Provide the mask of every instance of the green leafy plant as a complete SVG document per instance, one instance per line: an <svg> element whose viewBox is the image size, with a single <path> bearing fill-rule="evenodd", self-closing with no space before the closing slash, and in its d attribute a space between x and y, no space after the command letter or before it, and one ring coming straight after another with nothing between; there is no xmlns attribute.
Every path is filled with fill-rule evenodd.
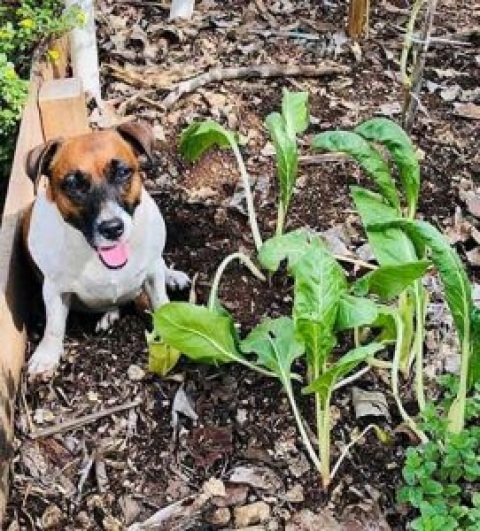
<svg viewBox="0 0 480 531"><path fill-rule="evenodd" d="M277 234L282 233L285 220L298 172L298 160L297 135L305 130L309 124L308 101L308 94L303 92L290 92L285 89L283 93L281 113L276 112L269 115L266 119L266 125L270 133L276 151L277 173L280 191L278 203ZM183 131L180 138L180 151L187 161L193 162L199 159L205 152L213 147L230 147L235 155L244 187L250 226L257 251L261 248L263 242L258 226L250 184L250 179L240 151L238 135L226 129L216 122L211 120L200 122L194 122Z"/></svg>
<svg viewBox="0 0 480 531"><path fill-rule="evenodd" d="M375 193L361 187L352 187L351 191L354 202L363 222L371 248L380 266L385 267L405 266L403 273L414 267L408 264L415 264L424 259L421 249L416 249L408 237L401 230L393 228L382 232L373 232L369 230L369 225L399 218L404 211L407 219L413 219L416 212L420 183L420 170L415 150L407 134L393 121L383 118L374 118L361 124L352 131L330 131L317 135L313 141L313 147L323 150L343 152L352 157L361 167L367 176L373 180L380 193ZM425 319L427 295L419 279L405 285L404 289L399 295L398 309L403 323L403 335L399 367L406 376L412 361L416 359L416 394L420 409L424 407L425 401L423 379L423 351ZM386 151L393 162L401 185L402 195L398 191L388 161L375 145L380 146Z"/></svg>
<svg viewBox="0 0 480 531"><path fill-rule="evenodd" d="M247 171L239 148L237 135L211 120L202 122L194 122L182 132L180 140L180 151L187 161L193 162L197 160L208 150L214 146L231 148L235 156L243 183L246 199L250 226L257 251L262 246L262 238L259 231L250 184L250 179Z"/></svg>
<svg viewBox="0 0 480 531"><path fill-rule="evenodd" d="M328 486L333 476L330 467L330 436L331 432L330 401L335 388L342 385L342 378L363 362L371 362L375 354L385 346L381 342L359 346L335 361L331 356L339 333L353 327L373 323L378 315L376 304L368 299L349 294L345 273L318 237L301 230L272 238L265 243L259 253L259 261L273 273L283 260L287 260L289 273L294 279L294 300L292 317L283 317L273 320L268 318L259 323L244 340L240 339L232 318L221 306L218 300L218 284L221 277L222 265L218 270L211 292L208 308L185 303L170 303L154 312L155 329L166 344L185 353L189 358L206 363L240 363L265 375L278 378L286 392L296 423L309 456L321 475L324 486ZM293 369L294 362L304 356L306 360L306 377L308 384L303 392L315 394L319 456L312 446L295 399L292 382L301 378ZM254 361L246 356L257 355Z"/></svg>
<svg viewBox="0 0 480 531"><path fill-rule="evenodd" d="M408 449L403 470L404 486L398 491L398 500L415 508L419 515L411 524L411 528L418 531L441 530L458 530L475 531L479 530L480 514L480 498L477 485L480 480L480 429L477 425L480 411L476 407L479 401L478 397L468 399L469 404L473 402L477 403L468 416L469 425L459 433L451 433L444 415L455 393L454 387L458 387L458 378L450 378L450 388L444 401L438 406L429 403L422 414L423 419L422 428L428 435L430 439L428 443Z"/></svg>
<svg viewBox="0 0 480 531"><path fill-rule="evenodd" d="M278 213L277 218L276 235L282 235L286 216L293 192L298 172L298 158L297 135L304 132L309 124L308 93L304 92L293 93L284 88L281 109L281 113L275 112L267 116L265 123L272 139L276 154L277 173L279 188L279 196L277 209Z"/></svg>
<svg viewBox="0 0 480 531"><path fill-rule="evenodd" d="M452 314L454 323L461 343L461 364L459 386L457 395L449 410L449 429L455 433L460 433L465 425L466 403L468 390L474 386L480 379L480 348L477 339L480 333L479 310L475 307L472 296L471 286L462 263L458 255L445 238L437 229L427 222L399 219L385 223L370 225L370 231L383 231L393 229L401 229L411 240L416 248L429 249L432 261L438 271L443 285L446 301Z"/></svg>

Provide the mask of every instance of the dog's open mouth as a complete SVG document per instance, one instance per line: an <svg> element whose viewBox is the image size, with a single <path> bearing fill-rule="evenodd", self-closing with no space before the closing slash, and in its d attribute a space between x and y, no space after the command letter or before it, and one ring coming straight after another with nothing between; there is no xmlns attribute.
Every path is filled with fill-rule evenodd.
<svg viewBox="0 0 480 531"><path fill-rule="evenodd" d="M128 262L129 250L127 245L124 241L108 247L99 247L96 249L99 257L103 264L107 267L111 269L117 269L121 268Z"/></svg>

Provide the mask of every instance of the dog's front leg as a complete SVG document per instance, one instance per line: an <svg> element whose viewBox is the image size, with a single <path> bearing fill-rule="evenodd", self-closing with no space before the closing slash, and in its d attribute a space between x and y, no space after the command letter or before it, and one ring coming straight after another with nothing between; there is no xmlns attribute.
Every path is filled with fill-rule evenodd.
<svg viewBox="0 0 480 531"><path fill-rule="evenodd" d="M28 371L31 376L52 372L56 367L63 352L63 343L70 302L70 295L60 293L52 281L45 279L43 285L43 296L46 312L46 325L44 334L42 339L29 362Z"/></svg>
<svg viewBox="0 0 480 531"><path fill-rule="evenodd" d="M166 290L166 266L162 257L161 259L157 261L151 273L147 276L145 284L145 290L149 299L151 307L154 310L170 301L169 300Z"/></svg>

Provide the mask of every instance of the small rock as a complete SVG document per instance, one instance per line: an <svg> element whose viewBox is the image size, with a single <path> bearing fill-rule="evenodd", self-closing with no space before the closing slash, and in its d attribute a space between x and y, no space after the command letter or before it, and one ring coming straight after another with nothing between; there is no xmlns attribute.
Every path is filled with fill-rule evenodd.
<svg viewBox="0 0 480 531"><path fill-rule="evenodd" d="M305 475L311 468L309 463L307 459L304 454L300 452L298 456L294 458L288 463L288 467L290 472L295 478L299 478Z"/></svg>
<svg viewBox="0 0 480 531"><path fill-rule="evenodd" d="M62 512L58 506L54 505L51 505L46 508L41 518L42 528L45 529L55 529L61 526L64 520L64 516Z"/></svg>
<svg viewBox="0 0 480 531"><path fill-rule="evenodd" d="M211 478L205 482L202 487L202 491L210 497L226 497L226 491L224 483L220 480L216 478Z"/></svg>
<svg viewBox="0 0 480 531"><path fill-rule="evenodd" d="M293 503L300 503L304 501L304 493L302 485L298 484L296 484L290 489L285 493L285 498L288 502Z"/></svg>
<svg viewBox="0 0 480 531"><path fill-rule="evenodd" d="M472 266L479 267L480 265L480 247L476 247L471 250L465 253L469 262Z"/></svg>
<svg viewBox="0 0 480 531"><path fill-rule="evenodd" d="M225 487L225 496L216 496L211 500L214 505L221 508L224 507L243 505L246 501L248 493L248 488L246 485L242 485L227 484Z"/></svg>
<svg viewBox="0 0 480 531"><path fill-rule="evenodd" d="M270 507L264 501L261 501L240 507L234 508L234 518L236 527L247 527L251 525L264 522L270 517Z"/></svg>
<svg viewBox="0 0 480 531"><path fill-rule="evenodd" d="M230 520L231 516L229 508L223 507L225 508L219 508L214 511L207 519L210 524L217 526L224 526L228 524Z"/></svg>
<svg viewBox="0 0 480 531"><path fill-rule="evenodd" d="M127 370L127 374L130 380L135 381L141 381L145 376L145 372L142 368L137 365L131 364Z"/></svg>
<svg viewBox="0 0 480 531"><path fill-rule="evenodd" d="M86 511L82 511L77 514L77 515L75 519L75 524L77 529L91 529L92 525L92 523Z"/></svg>
<svg viewBox="0 0 480 531"><path fill-rule="evenodd" d="M468 210L472 215L476 217L480 217L480 197L475 194L467 199L466 204Z"/></svg>
<svg viewBox="0 0 480 531"><path fill-rule="evenodd" d="M327 510L323 511L318 515L307 509L305 509L294 515L292 519L285 525L285 531L342 531L343 527L339 524Z"/></svg>
<svg viewBox="0 0 480 531"><path fill-rule="evenodd" d="M102 522L103 526L104 531L122 531L123 527L120 521L116 518L111 515L109 515L104 518Z"/></svg>
<svg viewBox="0 0 480 531"><path fill-rule="evenodd" d="M241 426L243 426L246 422L248 418L247 410L243 409L238 409L236 415L236 422Z"/></svg>

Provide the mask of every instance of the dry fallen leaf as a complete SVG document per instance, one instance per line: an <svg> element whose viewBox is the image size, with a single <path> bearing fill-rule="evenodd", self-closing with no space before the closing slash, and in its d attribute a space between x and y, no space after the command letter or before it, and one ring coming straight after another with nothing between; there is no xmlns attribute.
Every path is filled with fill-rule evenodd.
<svg viewBox="0 0 480 531"><path fill-rule="evenodd" d="M480 120L480 105L473 103L454 103L455 110L455 114L461 117L474 120Z"/></svg>
<svg viewBox="0 0 480 531"><path fill-rule="evenodd" d="M390 415L385 395L383 393L376 391L366 391L357 387L353 387L351 391L352 395L352 401L355 411L355 415L357 419L368 416L381 416L390 420Z"/></svg>

